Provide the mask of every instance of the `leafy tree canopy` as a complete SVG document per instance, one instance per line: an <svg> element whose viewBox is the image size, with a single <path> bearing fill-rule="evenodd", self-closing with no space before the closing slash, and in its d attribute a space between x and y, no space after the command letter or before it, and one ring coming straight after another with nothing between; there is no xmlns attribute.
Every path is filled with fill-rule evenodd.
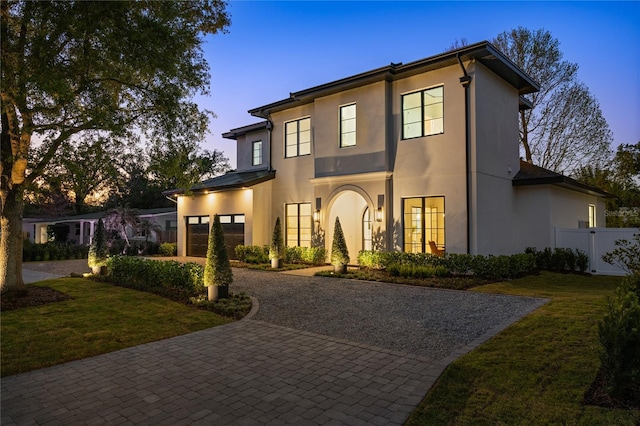
<svg viewBox="0 0 640 426"><path fill-rule="evenodd" d="M195 94L208 94L210 74L202 50L203 36L225 30L229 23L225 2L220 0L195 0L191 1L130 1L106 2L61 1L57 2L5 1L0 2L1 84L1 122L0 198L2 205L0 252L0 285L22 286L21 267L23 195L26 187L42 174L65 142L89 130L98 130L117 135L139 130L148 135L171 126L175 118L198 109L192 99ZM34 149L36 140L40 143L36 156Z"/></svg>
<svg viewBox="0 0 640 426"><path fill-rule="evenodd" d="M560 47L560 42L544 29L534 31L522 27L501 33L491 42L541 85L541 91L527 96L533 105L531 110L520 111L520 141L527 161L560 173L571 174L585 164L601 166L608 162L611 152L612 134L596 100L585 85L577 79L578 65L564 60Z"/></svg>

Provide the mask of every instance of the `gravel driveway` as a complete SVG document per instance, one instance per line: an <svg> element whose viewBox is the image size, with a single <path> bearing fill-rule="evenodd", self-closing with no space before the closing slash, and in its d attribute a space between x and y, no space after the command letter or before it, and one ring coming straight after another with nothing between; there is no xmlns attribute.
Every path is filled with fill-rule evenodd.
<svg viewBox="0 0 640 426"><path fill-rule="evenodd" d="M545 299L426 288L421 287L321 277L304 277L271 272L234 269L234 280L230 291L245 291L259 300L259 310L253 319L288 327L417 355L434 360L443 359L458 349L478 340L485 340L515 321L546 303Z"/></svg>

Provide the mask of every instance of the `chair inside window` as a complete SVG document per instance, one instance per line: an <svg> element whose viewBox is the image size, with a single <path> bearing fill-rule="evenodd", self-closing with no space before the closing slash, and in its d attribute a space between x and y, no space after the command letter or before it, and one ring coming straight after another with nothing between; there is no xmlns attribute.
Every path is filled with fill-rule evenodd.
<svg viewBox="0 0 640 426"><path fill-rule="evenodd" d="M430 247L431 253L437 256L444 256L445 250L443 249L439 249L434 241L430 241L428 242Z"/></svg>

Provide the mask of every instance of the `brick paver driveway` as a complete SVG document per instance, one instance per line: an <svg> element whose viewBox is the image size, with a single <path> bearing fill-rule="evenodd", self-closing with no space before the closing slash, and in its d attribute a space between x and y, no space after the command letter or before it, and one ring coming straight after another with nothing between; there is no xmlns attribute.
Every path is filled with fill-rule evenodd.
<svg viewBox="0 0 640 426"><path fill-rule="evenodd" d="M303 424L385 425L402 424L443 370L450 362L545 302L531 298L506 320L502 319L472 341L457 343L451 353L438 359L386 348L360 341L305 330L306 326L295 328L278 325L273 313L227 325L2 379L2 425L19 424L171 424ZM318 287L325 283L329 294L336 280L316 277L295 277L272 273L235 270L237 286L248 291L264 280L299 293L304 285ZM274 297L272 288L259 300L265 312L288 312L295 317L295 309L286 309L290 301L285 292ZM427 292L430 300L446 293L427 289L411 289L411 295L403 304L416 299L416 294ZM344 321L338 314L335 320Z"/></svg>

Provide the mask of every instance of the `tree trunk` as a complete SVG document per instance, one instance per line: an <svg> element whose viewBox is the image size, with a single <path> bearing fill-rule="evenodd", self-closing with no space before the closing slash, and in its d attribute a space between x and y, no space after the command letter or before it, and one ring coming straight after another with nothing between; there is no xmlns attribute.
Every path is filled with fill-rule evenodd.
<svg viewBox="0 0 640 426"><path fill-rule="evenodd" d="M0 289L3 293L5 290L22 289L25 285L22 278L22 250L23 246L22 225L22 217L24 206L21 185L18 190L15 189L7 191L1 216L0 245Z"/></svg>

